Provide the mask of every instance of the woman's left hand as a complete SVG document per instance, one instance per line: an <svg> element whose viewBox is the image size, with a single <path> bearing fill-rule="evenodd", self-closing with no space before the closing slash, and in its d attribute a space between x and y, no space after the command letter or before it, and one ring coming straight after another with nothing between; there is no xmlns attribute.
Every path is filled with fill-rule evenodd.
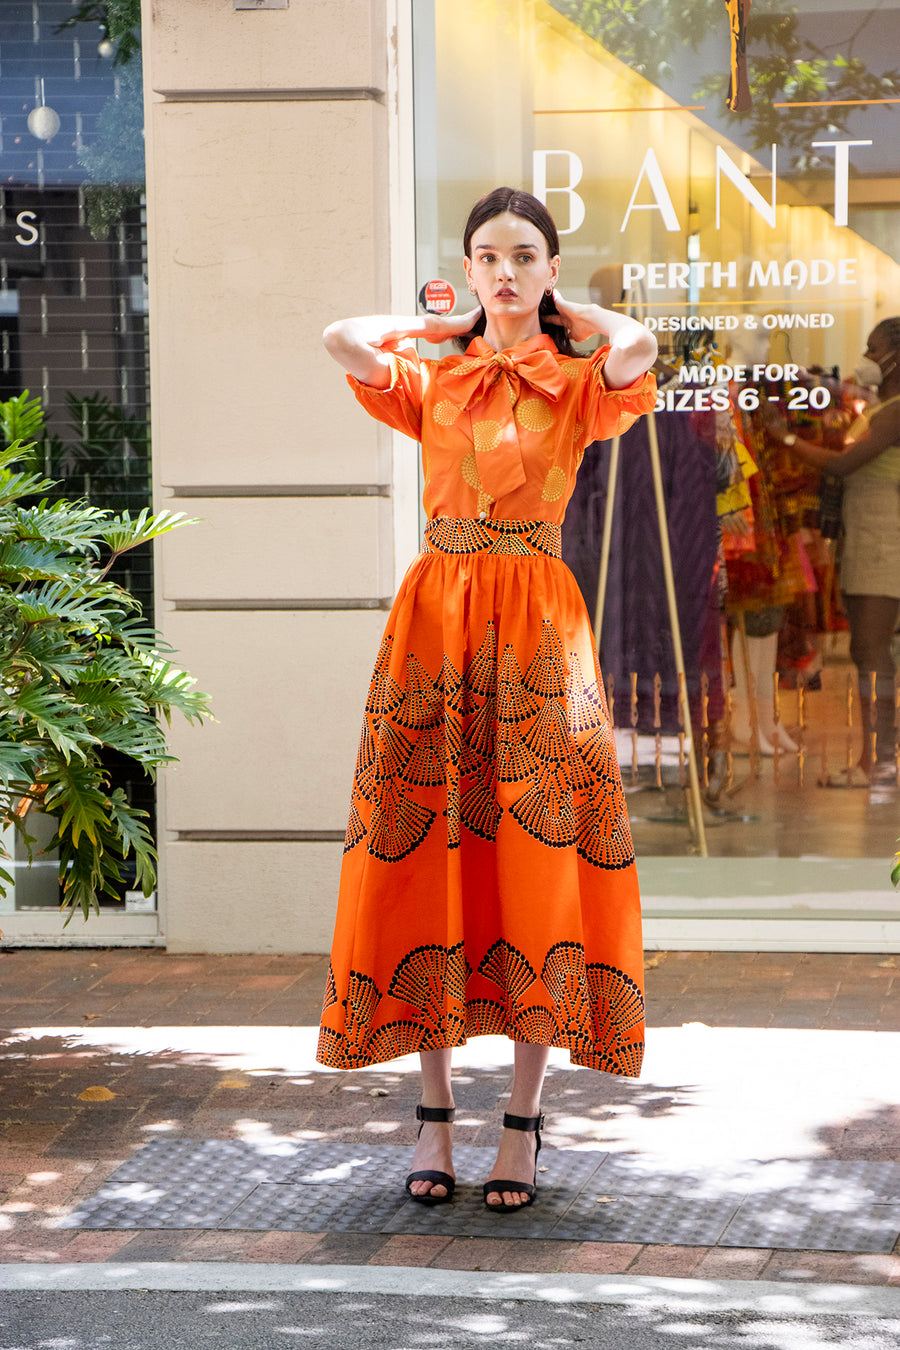
<svg viewBox="0 0 900 1350"><path fill-rule="evenodd" d="M789 431L789 425L778 405L772 405L767 399L763 398L759 405L759 419L767 432L775 441L782 442Z"/></svg>
<svg viewBox="0 0 900 1350"><path fill-rule="evenodd" d="M581 304L567 301L554 289L553 298L560 315L555 321L565 326L571 341L581 342L598 333L604 333L609 340L610 348L604 369L604 378L609 389L624 389L644 375L653 365L658 353L656 338L646 326L629 316L604 309L595 304ZM547 315L547 319L554 320L554 315Z"/></svg>

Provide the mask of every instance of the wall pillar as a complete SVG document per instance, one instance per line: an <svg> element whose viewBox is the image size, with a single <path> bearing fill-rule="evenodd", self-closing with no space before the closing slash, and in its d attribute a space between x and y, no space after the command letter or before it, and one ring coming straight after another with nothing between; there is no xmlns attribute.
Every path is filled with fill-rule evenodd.
<svg viewBox="0 0 900 1350"><path fill-rule="evenodd" d="M329 945L352 772L365 690L395 580L391 435L362 414L321 344L321 329L334 316L387 310L391 303L391 224L398 167L387 97L397 53L385 0L292 0L287 9L236 11L231 0L145 0L152 408L157 507L185 511L203 521L160 542L157 553L158 625L211 699L217 722L199 729L173 724L171 744L180 761L160 775L161 923L170 950L322 951Z"/></svg>

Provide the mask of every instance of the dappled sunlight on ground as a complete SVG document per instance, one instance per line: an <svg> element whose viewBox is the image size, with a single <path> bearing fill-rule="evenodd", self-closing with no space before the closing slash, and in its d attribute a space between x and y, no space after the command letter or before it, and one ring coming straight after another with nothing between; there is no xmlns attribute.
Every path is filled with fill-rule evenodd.
<svg viewBox="0 0 900 1350"><path fill-rule="evenodd" d="M873 1123L864 1141L871 1147L894 1149L900 1144L900 1032L722 1027L692 1024L649 1029L644 1073L640 1081L620 1079L571 1066L564 1051L552 1050L544 1099L548 1139L559 1146L624 1151L698 1160L827 1156L847 1141L847 1121L868 1118ZM81 1119L100 1114L105 1103L76 1101L82 1088L102 1086L114 1094L107 1107L112 1117L141 1105L133 1123L139 1135L152 1135L180 1129L199 1112L220 1126L230 1120L232 1137L284 1136L311 1139L337 1127L340 1133L393 1136L408 1127L417 1092L418 1058L412 1055L349 1075L315 1064L316 1027L91 1027L16 1028L0 1043L9 1086L19 1065L27 1079L58 1072L66 1083L65 1100ZM505 1038L481 1036L454 1053L459 1132L471 1142L508 1084L513 1046ZM135 1097L135 1073L141 1076L139 1104Z"/></svg>
<svg viewBox="0 0 900 1350"><path fill-rule="evenodd" d="M147 1145L234 1141L260 1163L321 1145L337 1145L340 1164L391 1153L404 1164L415 1137L419 1080L416 1056L348 1074L318 1066L314 1059L324 959L247 958L193 958L188 962L152 952L123 953L17 954L5 969L18 975L17 1017L0 1036L0 1261L112 1260L124 1249L141 1261L178 1250L188 1259L236 1259L256 1242L260 1260L428 1263L434 1261L539 1261L516 1269L556 1269L554 1262L596 1261L602 1270L664 1269L694 1275L699 1263L735 1278L836 1278L873 1283L900 1280L900 1255L879 1251L801 1253L736 1249L657 1245L666 1238L591 1241L507 1242L499 1225L491 1239L412 1234L331 1233L199 1231L162 1236L106 1230L62 1234L59 1222L100 1191L113 1171ZM649 1037L643 1077L632 1081L572 1067L565 1052L553 1050L544 1094L546 1187L559 1182L566 1158L573 1175L595 1155L627 1168L628 1185L659 1191L667 1178L697 1169L689 1194L697 1204L718 1203L746 1162L757 1162L755 1182L739 1179L747 1195L779 1195L788 1222L812 1218L853 1211L873 1196L873 1164L900 1163L900 1022L895 1005L900 964L893 957L655 953L648 962ZM513 1046L506 1038L483 1037L455 1051L456 1145L493 1151L510 1086ZM613 1185L599 1187L586 1218L620 1193ZM860 1179L846 1165L858 1161L870 1170Z"/></svg>

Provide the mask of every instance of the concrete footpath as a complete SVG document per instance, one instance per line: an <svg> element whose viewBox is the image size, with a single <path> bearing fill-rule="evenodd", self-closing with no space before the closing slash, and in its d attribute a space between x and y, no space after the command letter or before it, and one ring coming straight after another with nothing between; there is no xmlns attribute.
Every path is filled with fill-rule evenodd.
<svg viewBox="0 0 900 1350"><path fill-rule="evenodd" d="M539 1276L539 1290L589 1278L594 1300L609 1277L620 1293L680 1280L709 1292L758 1282L757 1297L815 1287L884 1286L882 1313L896 1316L900 1269L900 956L656 953L647 959L648 1051L644 1077L635 1083L573 1068L555 1051L543 1100L547 1121L539 1203L521 1216L488 1215L478 1203L478 1182L491 1158L510 1075L509 1043L481 1037L459 1053L457 1083L458 1201L431 1211L403 1200L402 1180L415 1134L415 1060L347 1075L319 1069L312 1056L327 960L319 956L172 956L156 950L18 951L0 954L0 1288L18 1292L83 1287L88 1265L105 1267L93 1289L111 1289L123 1270L148 1289L150 1267L201 1272L220 1265L219 1289L242 1287L237 1272L286 1270L284 1282L340 1269L389 1298L392 1269L418 1267L416 1291L449 1297L441 1272L468 1272L514 1299L515 1277ZM831 1294L819 1314L860 1311Z"/></svg>

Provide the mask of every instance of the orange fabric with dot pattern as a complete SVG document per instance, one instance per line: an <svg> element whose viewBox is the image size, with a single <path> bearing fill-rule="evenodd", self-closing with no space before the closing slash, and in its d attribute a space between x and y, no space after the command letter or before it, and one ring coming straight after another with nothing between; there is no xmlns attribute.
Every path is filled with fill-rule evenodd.
<svg viewBox="0 0 900 1350"><path fill-rule="evenodd" d="M427 518L477 516L487 506L492 517L562 521L586 444L618 435L654 405L656 381L651 373L626 390L607 390L602 372L610 348L604 345L589 359L560 356L549 336L543 334L500 354L476 337L464 353L437 361L420 358L411 347L393 354L391 386L381 391L346 377L361 405L376 419L421 441L425 482L423 501Z"/></svg>
<svg viewBox="0 0 900 1350"><path fill-rule="evenodd" d="M560 558L560 526L586 443L622 432L653 405L656 385L651 374L624 391L607 391L602 377L607 347L588 360L561 357L544 335L500 354L476 338L463 356L428 362L410 351L394 354L391 386L382 392L350 380L360 402L378 419L421 440L429 523L422 552L407 572L391 612L369 688L356 766L318 1058L334 1068L362 1067L414 1051L462 1044L469 1035L491 1034L567 1048L573 1062L628 1077L639 1074L643 1047L642 947L638 888L627 813L590 623L573 577Z"/></svg>

